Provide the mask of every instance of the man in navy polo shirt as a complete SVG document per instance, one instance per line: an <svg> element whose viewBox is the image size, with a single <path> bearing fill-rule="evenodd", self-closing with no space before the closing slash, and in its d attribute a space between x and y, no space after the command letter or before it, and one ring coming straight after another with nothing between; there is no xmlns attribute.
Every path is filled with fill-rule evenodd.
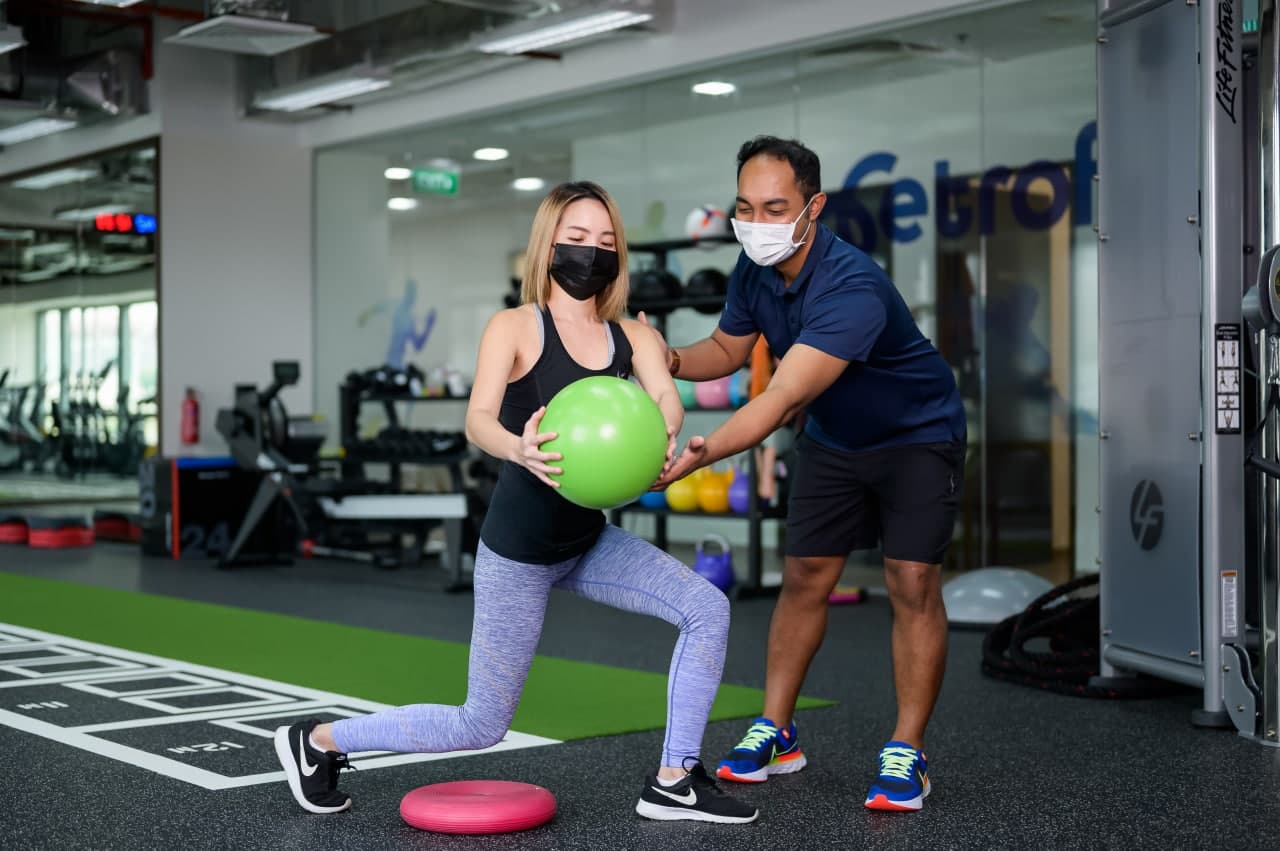
<svg viewBox="0 0 1280 851"><path fill-rule="evenodd" d="M879 770L864 804L876 810L919 810L930 789L922 740L942 682L948 625L940 589L941 562L950 543L962 485L966 432L965 413L950 367L918 329L900 293L879 265L817 222L825 203L817 155L797 142L762 136L745 144L738 153L738 190L733 225L743 251L731 276L725 307L714 334L689 346L668 349L671 374L692 381L715 379L740 369L761 333L780 362L767 388L709 435L693 437L658 484L663 486L699 468L753 447L803 409L809 414L799 445L788 507L784 577L769 634L764 713L718 768L719 778L761 783L771 774L796 772L806 765L792 716L803 679L825 633L828 601L851 551L881 546L893 612L892 647L898 711L895 730L879 756Z"/></svg>

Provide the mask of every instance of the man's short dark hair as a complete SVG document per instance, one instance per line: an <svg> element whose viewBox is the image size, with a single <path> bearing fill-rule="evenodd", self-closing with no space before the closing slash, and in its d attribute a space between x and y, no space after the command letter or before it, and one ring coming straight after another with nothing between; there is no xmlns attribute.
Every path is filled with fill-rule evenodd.
<svg viewBox="0 0 1280 851"><path fill-rule="evenodd" d="M741 145L737 157L737 171L739 175L746 162L758 155L764 154L779 159L786 160L791 166L795 175L796 185L806 201L821 191L820 160L814 152L798 141L794 140L786 140L772 136L759 136Z"/></svg>

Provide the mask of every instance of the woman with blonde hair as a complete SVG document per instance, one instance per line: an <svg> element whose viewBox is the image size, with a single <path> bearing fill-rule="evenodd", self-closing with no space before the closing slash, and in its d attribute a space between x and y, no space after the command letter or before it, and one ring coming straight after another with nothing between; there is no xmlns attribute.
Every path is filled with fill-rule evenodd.
<svg viewBox="0 0 1280 851"><path fill-rule="evenodd" d="M722 792L698 759L702 736L723 670L730 611L724 594L667 553L606 521L604 513L572 504L556 492L559 455L540 448L556 435L538 432L546 404L562 387L587 376L635 377L660 408L667 423L669 463L684 413L666 362L666 354L654 334L637 321L622 318L628 292L626 249L620 216L609 194L591 182L557 185L541 203L532 226L520 306L500 311L491 319L481 339L475 380L466 417L467 439L504 464L481 531L474 573L474 620L466 703L460 706L418 704L324 724L311 720L276 730L276 748L296 801L309 812L330 813L348 809L352 800L337 788L337 773L354 751L444 752L487 748L501 741L514 714L539 639L550 589L558 588L619 609L662 617L680 629L669 674L667 724L660 767L646 779L635 811L648 818L733 823L753 822L759 812Z"/></svg>

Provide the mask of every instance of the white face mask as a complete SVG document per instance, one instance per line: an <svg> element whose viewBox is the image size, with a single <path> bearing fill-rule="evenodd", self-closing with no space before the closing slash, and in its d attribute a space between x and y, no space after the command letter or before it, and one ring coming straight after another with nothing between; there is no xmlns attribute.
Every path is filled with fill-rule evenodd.
<svg viewBox="0 0 1280 851"><path fill-rule="evenodd" d="M791 257L803 244L813 222L808 224L799 241L791 241L796 223L808 213L812 198L805 205L804 211L792 223L758 223L741 221L735 218L731 220L736 237L743 247L744 251L751 260L760 266L774 266Z"/></svg>

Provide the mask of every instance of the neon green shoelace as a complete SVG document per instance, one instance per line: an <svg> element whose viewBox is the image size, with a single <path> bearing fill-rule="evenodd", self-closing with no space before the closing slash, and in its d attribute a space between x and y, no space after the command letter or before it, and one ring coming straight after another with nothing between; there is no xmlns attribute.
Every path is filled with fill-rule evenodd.
<svg viewBox="0 0 1280 851"><path fill-rule="evenodd" d="M741 750L756 751L770 739L777 735L777 728L761 723L753 725L736 749Z"/></svg>
<svg viewBox="0 0 1280 851"><path fill-rule="evenodd" d="M916 751L905 748L893 747L884 749L880 755L881 775L906 780L911 780L911 770L916 758Z"/></svg>

